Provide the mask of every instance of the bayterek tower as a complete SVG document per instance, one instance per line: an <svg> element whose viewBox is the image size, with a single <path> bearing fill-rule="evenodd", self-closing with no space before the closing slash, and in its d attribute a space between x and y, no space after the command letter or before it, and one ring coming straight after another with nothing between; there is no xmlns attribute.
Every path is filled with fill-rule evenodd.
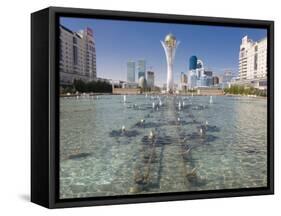
<svg viewBox="0 0 281 216"><path fill-rule="evenodd" d="M170 33L167 35L166 36L164 42L162 40L161 43L165 51L167 64L167 92L171 94L172 94L174 90L173 85L174 85L173 74L173 64L175 56L176 49L179 43L176 39L175 36Z"/></svg>

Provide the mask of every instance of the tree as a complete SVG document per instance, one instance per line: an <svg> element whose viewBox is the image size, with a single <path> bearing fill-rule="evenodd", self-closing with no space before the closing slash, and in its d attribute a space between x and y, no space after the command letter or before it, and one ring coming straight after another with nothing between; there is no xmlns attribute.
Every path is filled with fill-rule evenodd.
<svg viewBox="0 0 281 216"><path fill-rule="evenodd" d="M81 92L85 92L86 90L86 86L85 82L79 79L80 80L74 80L74 81L73 85L75 90Z"/></svg>
<svg viewBox="0 0 281 216"><path fill-rule="evenodd" d="M251 86L246 86L232 85L231 87L223 89L225 93L234 94L249 95L266 96L267 94L266 95L266 90L260 90L255 88Z"/></svg>
<svg viewBox="0 0 281 216"><path fill-rule="evenodd" d="M95 81L85 82L81 80L74 80L73 87L76 91L88 93L90 92L105 93L112 93L112 86L110 83L103 81Z"/></svg>

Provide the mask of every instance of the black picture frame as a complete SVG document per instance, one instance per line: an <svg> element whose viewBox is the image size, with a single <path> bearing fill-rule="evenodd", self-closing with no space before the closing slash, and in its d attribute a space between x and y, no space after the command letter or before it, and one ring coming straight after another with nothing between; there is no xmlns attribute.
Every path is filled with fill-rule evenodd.
<svg viewBox="0 0 281 216"><path fill-rule="evenodd" d="M66 8L56 7L50 7L31 14L31 201L48 208L56 208L86 206L150 202L215 198L274 194L274 21L238 19L194 16L162 14L116 11ZM267 127L268 147L267 156L268 184L266 188L231 189L208 191L184 192L153 194L131 195L108 197L64 199L59 199L58 195L59 183L58 179L59 173L59 154L59 92L58 53L59 49L58 42L58 18L61 16L68 16L77 17L128 20L150 22L181 23L203 25L228 26L236 27L263 28L267 29L268 47L267 61L268 63L268 102Z"/></svg>

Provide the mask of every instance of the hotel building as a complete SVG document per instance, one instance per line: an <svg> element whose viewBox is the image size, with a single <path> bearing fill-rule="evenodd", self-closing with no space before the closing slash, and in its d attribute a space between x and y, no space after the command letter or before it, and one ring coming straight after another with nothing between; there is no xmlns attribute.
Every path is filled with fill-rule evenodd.
<svg viewBox="0 0 281 216"><path fill-rule="evenodd" d="M60 74L60 85L71 85L75 79L78 80L82 80L86 82L98 79L97 78L96 71L96 54L95 43L92 29L88 27L78 32L74 32L61 25L60 26L60 60L59 64Z"/></svg>
<svg viewBox="0 0 281 216"><path fill-rule="evenodd" d="M239 79L242 80L262 79L267 77L267 38L264 38L258 41L254 41L249 38L246 36L242 38L242 41L240 46L239 59Z"/></svg>

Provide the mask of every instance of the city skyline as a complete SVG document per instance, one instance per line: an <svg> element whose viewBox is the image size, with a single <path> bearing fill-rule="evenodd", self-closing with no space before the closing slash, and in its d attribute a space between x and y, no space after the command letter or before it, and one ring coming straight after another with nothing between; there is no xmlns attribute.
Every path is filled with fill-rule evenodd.
<svg viewBox="0 0 281 216"><path fill-rule="evenodd" d="M267 29L255 29L231 27L224 27L200 25L173 24L127 21L105 20L78 18L61 18L60 24L73 31L78 31L87 27L93 28L94 40L96 41L97 63L97 77L120 80L126 80L127 74L127 62L131 59L142 59L146 60L146 67L155 72L155 85L161 85L166 82L166 65L165 54L160 43L168 33L172 32L182 43L178 50L174 66L174 76L175 84L179 82L181 72L187 73L189 66L189 60L190 56L195 55L205 63L205 68L212 70L218 75L222 73L224 69L231 69L236 76L238 74L239 48L242 37L247 35L254 40L259 40L266 37Z"/></svg>

